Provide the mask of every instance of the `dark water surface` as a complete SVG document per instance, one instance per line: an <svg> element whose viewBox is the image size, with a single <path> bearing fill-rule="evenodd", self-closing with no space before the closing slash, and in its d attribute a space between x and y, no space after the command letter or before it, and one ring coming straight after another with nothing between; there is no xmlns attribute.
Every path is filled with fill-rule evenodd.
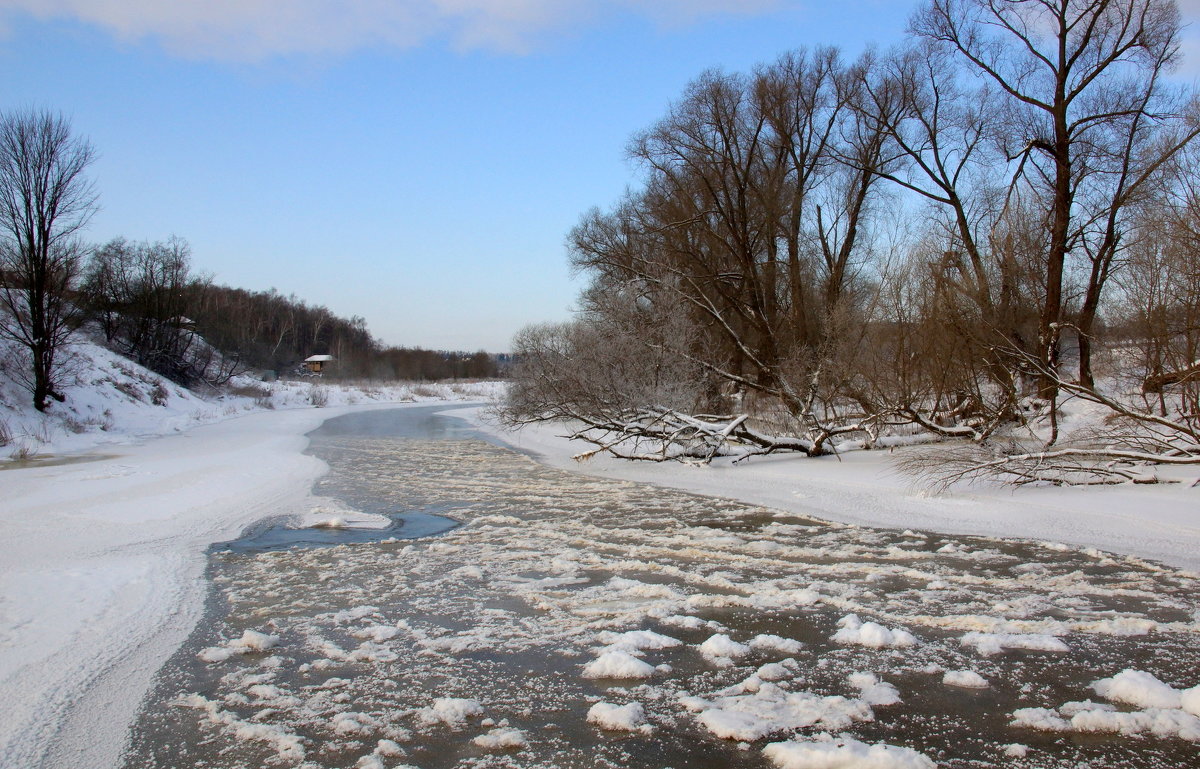
<svg viewBox="0 0 1200 769"><path fill-rule="evenodd" d="M212 550L254 553L298 547L327 547L345 544L360 544L396 539L413 539L437 535L457 527L461 522L437 512L438 504L432 509L417 510L387 506L363 489L350 485L338 485L332 478L318 482L318 487L325 496L335 496L355 509L384 516L392 520L389 525L377 528L333 527L292 527L287 520L269 519L243 533L238 539L213 545ZM446 440L480 436L465 421L438 413L465 407L442 405L392 411L370 411L347 415L328 420L309 434L310 444L307 453L319 456L326 445L347 437L390 440L399 439Z"/></svg>
<svg viewBox="0 0 1200 769"><path fill-rule="evenodd" d="M165 668L134 729L127 767L423 767L769 767L768 743L847 738L888 746L912 766L1068 769L1198 767L1199 734L1045 731L1013 717L1023 709L1044 708L1064 725L1078 709L1141 715L1140 705L1105 701L1090 684L1132 667L1180 690L1200 683L1200 582L1192 575L1131 559L1031 543L844 526L726 500L560 472L484 439L440 406L361 413L332 420L312 434L310 451L332 467L314 490L353 508L396 518L398 529L369 541L335 538L361 535L327 529L328 542L268 543L262 530L211 554L209 615ZM851 613L894 640L911 632L914 646L868 646L834 638ZM604 730L587 718L595 703L641 706L642 729ZM590 678L588 667L608 653L624 650L629 661L645 663L644 678ZM754 723L776 719L768 733L721 739L710 725L722 716ZM944 685L944 672L966 670L988 679L987 689ZM434 536L403 540L422 523L449 519L459 525ZM1032 640L1044 647L985 652L988 645ZM728 654L712 654L714 636L729 636ZM889 684L897 695L889 705L871 681Z"/></svg>

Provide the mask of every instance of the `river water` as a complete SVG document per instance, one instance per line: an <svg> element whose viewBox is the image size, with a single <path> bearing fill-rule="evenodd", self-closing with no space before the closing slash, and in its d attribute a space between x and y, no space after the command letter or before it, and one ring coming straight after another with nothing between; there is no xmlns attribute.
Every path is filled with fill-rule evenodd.
<svg viewBox="0 0 1200 769"><path fill-rule="evenodd" d="M1194 575L1127 558L1051 545L844 526L731 501L560 472L476 434L441 406L369 412L331 420L311 435L310 451L332 467L315 491L356 509L396 517L387 531L298 533L268 525L211 552L208 616L164 669L133 730L127 766L132 767L652 767L754 767L862 765L872 754L880 767L1200 767L1200 722L1170 699L1200 682L1200 583ZM798 763L818 756L860 756L860 763Z"/></svg>

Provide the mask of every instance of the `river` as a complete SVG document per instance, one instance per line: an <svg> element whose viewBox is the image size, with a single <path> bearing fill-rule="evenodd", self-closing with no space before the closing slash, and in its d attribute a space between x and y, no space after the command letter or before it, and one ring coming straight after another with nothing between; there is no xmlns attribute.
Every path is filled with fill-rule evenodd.
<svg viewBox="0 0 1200 769"><path fill-rule="evenodd" d="M1200 682L1200 585L1193 575L1130 558L1045 544L847 526L731 501L557 471L488 440L437 406L351 415L331 420L311 435L310 452L331 466L314 491L358 510L395 517L391 529L290 532L273 521L210 553L211 592L206 618L164 669L135 726L127 767L640 767L765 767L828 756L876 755L888 767L1196 767L1200 722L1169 697Z"/></svg>

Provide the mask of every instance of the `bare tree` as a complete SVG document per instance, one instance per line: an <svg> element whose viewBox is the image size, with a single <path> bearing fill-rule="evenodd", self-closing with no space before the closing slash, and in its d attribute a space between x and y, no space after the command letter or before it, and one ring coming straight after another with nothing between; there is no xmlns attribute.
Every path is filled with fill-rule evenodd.
<svg viewBox="0 0 1200 769"><path fill-rule="evenodd" d="M0 332L30 352L30 386L35 407L44 412L50 399L64 400L59 388L59 355L80 314L70 295L81 264L82 248L75 237L95 212L97 195L84 173L96 156L88 141L72 135L68 121L60 115L30 110L0 114L0 304Z"/></svg>
<svg viewBox="0 0 1200 769"><path fill-rule="evenodd" d="M1092 385L1090 336L1114 257L1120 250L1126 209L1170 157L1195 137L1197 128L1183 124L1179 101L1160 82L1178 56L1179 15L1173 0L932 0L913 18L913 32L953 53L969 71L983 78L996 92L1002 112L998 117L1003 151L1014 167L1010 192L1019 189L1038 200L1048 238L1043 262L1037 347L1041 371L1052 372L1060 365L1060 332L1068 322L1065 283L1072 255L1083 254L1088 262L1085 294L1079 318L1081 382ZM1058 392L1056 376L1042 376L1041 393L1052 401Z"/></svg>
<svg viewBox="0 0 1200 769"><path fill-rule="evenodd" d="M120 237L98 248L87 266L83 289L109 344L144 366L185 386L208 380L213 356L197 333L191 315L211 281L206 277L192 274L190 260L190 245L181 238L173 237L164 242L130 242ZM237 355L230 355L231 364Z"/></svg>

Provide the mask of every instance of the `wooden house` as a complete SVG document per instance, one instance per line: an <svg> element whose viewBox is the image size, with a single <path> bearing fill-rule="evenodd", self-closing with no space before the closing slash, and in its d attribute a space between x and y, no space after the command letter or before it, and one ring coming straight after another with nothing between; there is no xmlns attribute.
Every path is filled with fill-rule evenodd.
<svg viewBox="0 0 1200 769"><path fill-rule="evenodd" d="M316 374L322 373L325 367L331 364L335 359L333 356L325 354L323 355L314 355L310 356L303 361L303 366L310 372Z"/></svg>

